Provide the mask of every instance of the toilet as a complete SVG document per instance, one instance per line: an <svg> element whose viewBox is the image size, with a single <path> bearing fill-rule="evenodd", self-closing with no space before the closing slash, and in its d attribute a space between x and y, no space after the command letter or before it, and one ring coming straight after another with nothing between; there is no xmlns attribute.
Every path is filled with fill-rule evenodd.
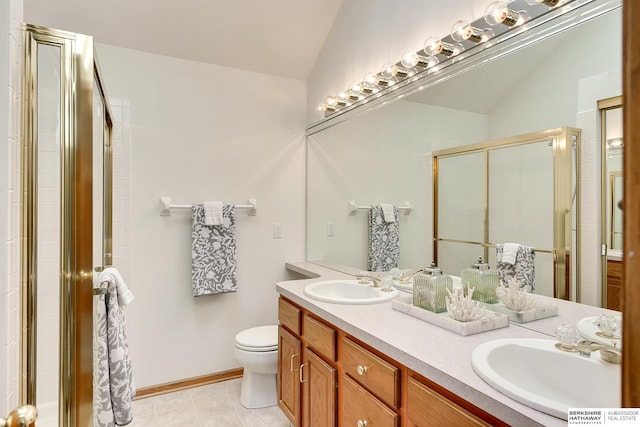
<svg viewBox="0 0 640 427"><path fill-rule="evenodd" d="M241 388L240 403L247 408L260 408L277 405L277 382L278 328L277 324L250 328L239 332L235 338L235 356L238 362L244 369Z"/></svg>

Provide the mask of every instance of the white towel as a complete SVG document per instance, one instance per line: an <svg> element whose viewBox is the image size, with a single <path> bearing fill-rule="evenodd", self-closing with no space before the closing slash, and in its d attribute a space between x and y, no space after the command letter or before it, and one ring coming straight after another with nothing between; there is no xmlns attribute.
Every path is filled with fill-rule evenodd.
<svg viewBox="0 0 640 427"><path fill-rule="evenodd" d="M382 209L384 221L388 223L392 223L396 221L394 210L394 206L391 204L380 204L381 209Z"/></svg>
<svg viewBox="0 0 640 427"><path fill-rule="evenodd" d="M505 243L501 262L508 264L515 265L516 261L517 254L521 244L513 243Z"/></svg>
<svg viewBox="0 0 640 427"><path fill-rule="evenodd" d="M219 226L224 224L223 213L223 203L220 201L209 201L203 203L204 207L205 219L205 226Z"/></svg>
<svg viewBox="0 0 640 427"><path fill-rule="evenodd" d="M101 273L99 277L99 283L107 282L116 284L117 295L118 297L118 302L120 306L126 306L135 299L133 294L124 281L121 275L117 269L113 267L106 267Z"/></svg>

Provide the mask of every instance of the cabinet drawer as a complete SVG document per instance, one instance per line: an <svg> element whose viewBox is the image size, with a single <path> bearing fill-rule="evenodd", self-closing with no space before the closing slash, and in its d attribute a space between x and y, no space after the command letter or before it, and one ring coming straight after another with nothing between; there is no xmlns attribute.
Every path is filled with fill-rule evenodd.
<svg viewBox="0 0 640 427"><path fill-rule="evenodd" d="M284 299L280 297L279 302L279 306L278 313L280 324L287 328L295 334L300 335L300 314L301 310L295 306Z"/></svg>
<svg viewBox="0 0 640 427"><path fill-rule="evenodd" d="M420 427L425 426L450 425L461 426L490 426L474 415L418 381L414 377L409 377L408 381L407 396L407 409L406 414L408 419L415 425Z"/></svg>
<svg viewBox="0 0 640 427"><path fill-rule="evenodd" d="M396 409L399 405L400 372L397 367L387 362L349 339L345 337L342 342L342 364L345 373L349 374L353 378L368 389L384 402Z"/></svg>
<svg viewBox="0 0 640 427"><path fill-rule="evenodd" d="M380 427L398 427L400 419L398 414L389 408L382 402L376 398L359 385L347 375L343 375L342 387L343 389L342 398L341 425L346 426L351 426L366 425Z"/></svg>
<svg viewBox="0 0 640 427"><path fill-rule="evenodd" d="M305 314L303 317L303 330L302 328L303 337L309 347L313 348L317 353L322 355L331 361L335 361L336 353L336 331L332 328Z"/></svg>

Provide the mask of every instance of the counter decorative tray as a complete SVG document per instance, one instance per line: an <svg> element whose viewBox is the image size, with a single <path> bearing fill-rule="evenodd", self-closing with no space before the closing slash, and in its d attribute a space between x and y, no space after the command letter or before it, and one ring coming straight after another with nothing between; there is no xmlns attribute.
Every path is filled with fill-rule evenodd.
<svg viewBox="0 0 640 427"><path fill-rule="evenodd" d="M543 305L535 307L534 308L522 311L515 311L510 309L500 302L495 304L484 304L485 308L494 312L503 314L508 316L510 321L521 324L550 317L557 316L558 314L558 306L552 305Z"/></svg>
<svg viewBox="0 0 640 427"><path fill-rule="evenodd" d="M509 316L491 311L485 309L486 316L482 319L465 322L458 321L454 319L446 312L440 313L436 313L417 307L412 304L412 296L400 296L392 301L392 308L403 313L443 328L462 336L466 336L501 328L509 326Z"/></svg>

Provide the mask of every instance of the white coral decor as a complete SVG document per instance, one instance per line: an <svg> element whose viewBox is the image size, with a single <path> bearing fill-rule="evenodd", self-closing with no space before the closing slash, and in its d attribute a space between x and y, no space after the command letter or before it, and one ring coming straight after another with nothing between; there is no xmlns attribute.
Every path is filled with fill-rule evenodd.
<svg viewBox="0 0 640 427"><path fill-rule="evenodd" d="M515 278L508 281L508 286L501 285L496 289L496 293L500 301L508 308L514 311L526 311L535 308L537 304L537 299L531 294L521 289L520 288Z"/></svg>
<svg viewBox="0 0 640 427"><path fill-rule="evenodd" d="M462 289L455 289L451 291L447 288L446 306L448 313L456 320L465 322L482 319L484 316L484 310L478 301L472 300L474 288L469 288L465 297Z"/></svg>

